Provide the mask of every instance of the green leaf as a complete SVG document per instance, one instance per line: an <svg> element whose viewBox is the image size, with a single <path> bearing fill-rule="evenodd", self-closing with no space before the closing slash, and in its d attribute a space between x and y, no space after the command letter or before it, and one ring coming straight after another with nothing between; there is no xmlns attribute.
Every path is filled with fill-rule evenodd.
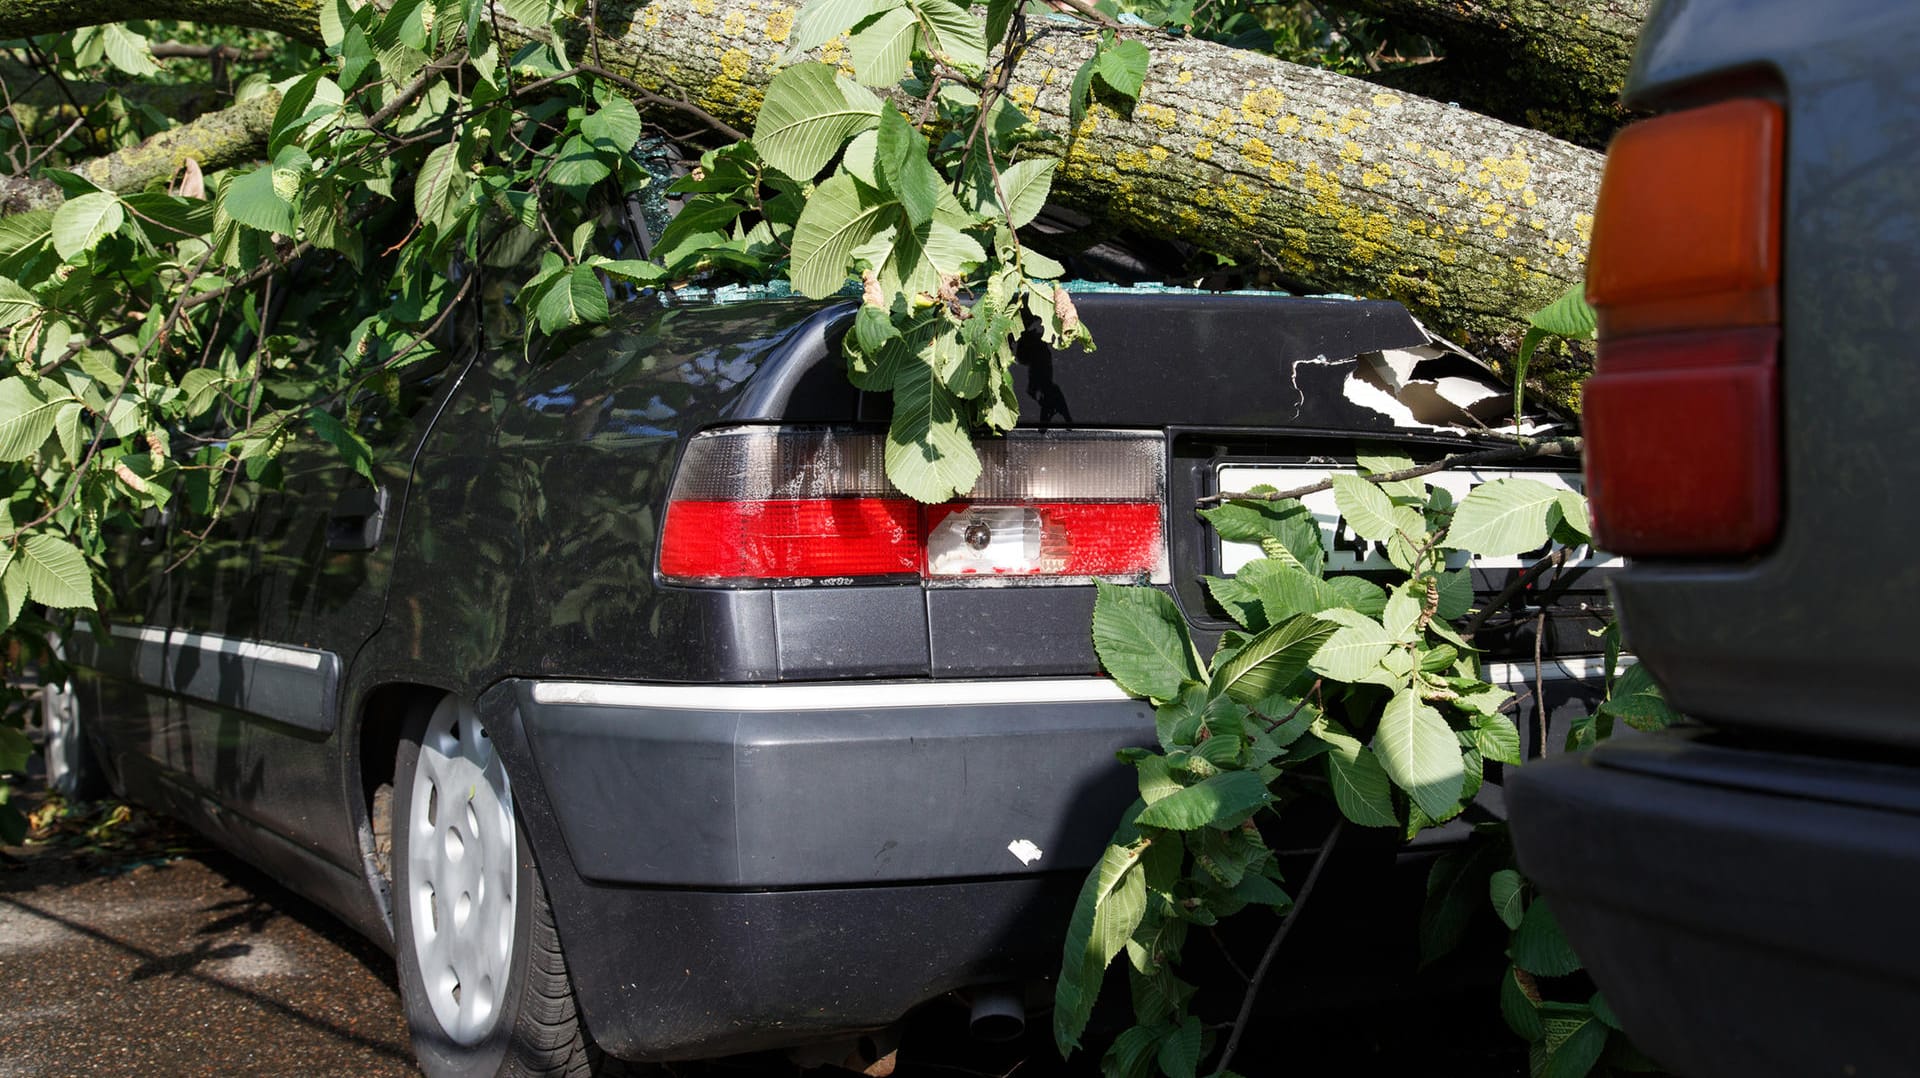
<svg viewBox="0 0 1920 1078"><path fill-rule="evenodd" d="M369 482L373 481L371 449L358 433L345 426L339 419L323 409L315 408L308 411L307 420L319 437L336 448L344 461Z"/></svg>
<svg viewBox="0 0 1920 1078"><path fill-rule="evenodd" d="M1424 703L1412 687L1398 691L1385 707L1372 745L1389 777L1430 817L1443 820L1454 811L1466 781L1459 743L1451 728L1436 710Z"/></svg>
<svg viewBox="0 0 1920 1078"><path fill-rule="evenodd" d="M35 749L33 743L22 730L6 725L0 725L0 773L23 773L26 769ZM8 838L7 844L16 844L17 840ZM0 798L0 805L6 801Z"/></svg>
<svg viewBox="0 0 1920 1078"><path fill-rule="evenodd" d="M1510 954L1516 965L1536 975L1550 977L1565 976L1583 968L1583 964L1566 940L1544 898L1536 898L1527 908L1512 937Z"/></svg>
<svg viewBox="0 0 1920 1078"><path fill-rule="evenodd" d="M50 210L35 210L0 217L0 256L11 256L28 250L51 239L54 213Z"/></svg>
<svg viewBox="0 0 1920 1078"><path fill-rule="evenodd" d="M1334 627L1311 616L1300 616L1265 630L1255 636L1214 675L1210 689L1213 696L1225 695L1245 705L1251 706L1268 697L1285 691L1294 680L1307 670L1319 647L1333 632Z"/></svg>
<svg viewBox="0 0 1920 1078"><path fill-rule="evenodd" d="M1499 849L1491 844L1481 843L1445 854L1436 860L1428 874L1425 900L1420 913L1419 934L1422 963L1430 963L1459 947L1487 889L1487 881Z"/></svg>
<svg viewBox="0 0 1920 1078"><path fill-rule="evenodd" d="M1176 1030L1161 1040L1157 1056L1157 1061L1163 1073L1170 1078L1194 1078L1200 1057L1202 1038L1202 1030L1200 1020L1196 1015L1187 1015Z"/></svg>
<svg viewBox="0 0 1920 1078"><path fill-rule="evenodd" d="M837 173L820 184L806 204L794 229L790 275L793 287L810 298L821 299L836 293L848 281L851 250L873 239L889 225L892 208L888 203L865 200L855 180L844 173Z"/></svg>
<svg viewBox="0 0 1920 1078"><path fill-rule="evenodd" d="M580 123L580 131L583 136L598 144L598 148L614 154L624 154L633 148L643 132L643 123L633 104L624 97L612 96L607 102Z"/></svg>
<svg viewBox="0 0 1920 1078"><path fill-rule="evenodd" d="M919 21L911 9L901 6L884 12L853 34L848 43L848 49L855 71L857 81L866 86L890 87L898 83L906 71L919 30Z"/></svg>
<svg viewBox="0 0 1920 1078"><path fill-rule="evenodd" d="M1012 21L1012 17L1021 6L1021 0L988 0L985 24L985 39L990 46L998 44L1004 40Z"/></svg>
<svg viewBox="0 0 1920 1078"><path fill-rule="evenodd" d="M435 147L428 155L416 179L414 191L414 207L419 219L425 224L442 227L450 223L464 204L468 185L467 177L459 162L457 144L450 142Z"/></svg>
<svg viewBox="0 0 1920 1078"><path fill-rule="evenodd" d="M1539 1078L1586 1078L1597 1064L1606 1047L1609 1034L1608 1027L1589 1011L1580 1016L1545 1016L1543 1023L1548 1049L1547 1064Z"/></svg>
<svg viewBox="0 0 1920 1078"><path fill-rule="evenodd" d="M1203 827L1236 825L1252 811L1267 803L1269 797L1265 783L1258 773L1249 771L1224 771L1159 799L1146 807L1137 818L1138 825L1189 831Z"/></svg>
<svg viewBox="0 0 1920 1078"><path fill-rule="evenodd" d="M1368 540L1383 541L1391 539L1399 533L1399 523L1396 519L1392 502L1388 495L1376 484L1356 476L1335 473L1331 478L1338 510L1356 534Z"/></svg>
<svg viewBox="0 0 1920 1078"><path fill-rule="evenodd" d="M1510 478L1492 480L1475 488L1456 509L1444 546L1490 556L1503 556L1523 553L1543 546L1548 540L1547 510L1558 500L1555 489L1535 480Z"/></svg>
<svg viewBox="0 0 1920 1078"><path fill-rule="evenodd" d="M604 286L591 266L577 265L572 267L541 296L536 312L542 332L552 334L572 325L602 323L609 317L609 311Z"/></svg>
<svg viewBox="0 0 1920 1078"><path fill-rule="evenodd" d="M583 136L576 136L567 140L548 171L547 180L556 186L581 191L598 183L611 175L611 168L591 141Z"/></svg>
<svg viewBox="0 0 1920 1078"><path fill-rule="evenodd" d="M925 49L931 56L944 56L950 65L966 74L977 75L986 67L987 47L982 23L966 9L947 0L907 0L920 17L926 38Z"/></svg>
<svg viewBox="0 0 1920 1078"><path fill-rule="evenodd" d="M1265 501L1235 500L1200 512L1225 541L1263 543L1267 538L1277 539L1288 561L1310 573L1319 575L1325 559L1320 528L1309 509L1301 501L1289 499L1282 501Z"/></svg>
<svg viewBox="0 0 1920 1078"><path fill-rule="evenodd" d="M24 562L13 556L6 564L5 572L0 572L0 607L4 607L5 625L11 626L17 622L28 600L29 590Z"/></svg>
<svg viewBox="0 0 1920 1078"><path fill-rule="evenodd" d="M1501 715L1485 715L1477 714L1472 717L1471 735L1474 746L1487 760L1518 766L1522 763L1522 748L1519 732L1513 721Z"/></svg>
<svg viewBox="0 0 1920 1078"><path fill-rule="evenodd" d="M1023 227L1037 217L1045 205L1059 161L1049 158L1036 158L1015 163L1001 172L1001 188L1005 195L1008 221L1015 228Z"/></svg>
<svg viewBox="0 0 1920 1078"><path fill-rule="evenodd" d="M1529 321L1532 326L1554 335L1577 339L1587 339L1595 334L1597 323L1595 312L1586 301L1584 281L1570 286L1548 306L1530 316Z"/></svg>
<svg viewBox="0 0 1920 1078"><path fill-rule="evenodd" d="M1488 883L1489 897L1496 914L1509 930L1517 929L1522 922L1524 880L1518 871L1511 869L1503 869L1492 874Z"/></svg>
<svg viewBox="0 0 1920 1078"><path fill-rule="evenodd" d="M1602 713L1625 722L1634 729L1649 732L1667 727L1680 720L1682 716L1668 705L1660 688L1644 665L1634 664L1624 669L1618 676L1607 700L1599 709Z"/></svg>
<svg viewBox="0 0 1920 1078"><path fill-rule="evenodd" d="M1569 528L1576 533L1582 542L1590 541L1592 529L1589 517L1587 501L1583 496L1571 490L1560 489L1556 491L1555 502L1561 521Z"/></svg>
<svg viewBox="0 0 1920 1078"><path fill-rule="evenodd" d="M1093 642L1102 666L1124 690L1133 695L1163 701L1179 697L1183 683L1201 680L1184 619L1170 597L1157 589L1143 586L1119 586L1098 582L1092 625Z"/></svg>
<svg viewBox="0 0 1920 1078"><path fill-rule="evenodd" d="M1613 1030L1624 1032L1624 1028L1606 1000L1602 993L1597 992L1588 1000L1588 1006L1597 1018Z"/></svg>
<svg viewBox="0 0 1920 1078"><path fill-rule="evenodd" d="M62 259L70 261L80 254L92 250L106 236L118 230L124 222L124 214L118 196L107 192L94 191L69 199L55 212L51 225L52 242Z"/></svg>
<svg viewBox="0 0 1920 1078"><path fill-rule="evenodd" d="M921 502L938 503L969 492L980 474L980 461L969 434L969 422L960 409L958 399L953 396L924 357L904 362L894 376L894 410L885 448L885 466L888 479L903 492Z"/></svg>
<svg viewBox="0 0 1920 1078"><path fill-rule="evenodd" d="M78 548L68 541L46 532L34 532L19 546L15 562L20 566L31 599L48 607L94 609L92 577L84 557Z"/></svg>
<svg viewBox="0 0 1920 1078"><path fill-rule="evenodd" d="M889 106L882 109L878 128L875 155L876 172L883 191L898 200L905 211L909 225L916 229L932 225L935 208L943 185L940 175L927 158L927 141L897 109Z"/></svg>
<svg viewBox="0 0 1920 1078"><path fill-rule="evenodd" d="M751 138L763 160L791 178L802 182L812 180L853 135L879 124L881 101L871 91L839 74L837 70L823 63L807 62L787 68L771 80Z"/></svg>
<svg viewBox="0 0 1920 1078"><path fill-rule="evenodd" d="M1440 620L1449 621L1465 616L1470 609L1475 598L1470 571L1465 568L1441 573L1437 576L1439 593L1435 616Z"/></svg>
<svg viewBox="0 0 1920 1078"><path fill-rule="evenodd" d="M1502 978L1498 996L1501 1013L1509 1028L1522 1040L1530 1042L1540 1041L1545 1035L1538 1007L1517 979L1518 969L1510 967Z"/></svg>
<svg viewBox="0 0 1920 1078"><path fill-rule="evenodd" d="M1315 735L1331 748L1327 755L1328 775L1338 807L1350 821L1360 826L1399 828L1399 821L1394 809L1390 782L1376 756L1356 739L1325 725L1315 728Z"/></svg>
<svg viewBox="0 0 1920 1078"><path fill-rule="evenodd" d="M106 58L113 67L136 77L145 77L160 72L161 68L152 55L147 38L128 29L122 23L108 23L101 27L102 41Z"/></svg>
<svg viewBox="0 0 1920 1078"><path fill-rule="evenodd" d="M14 377L0 381L0 461L16 461L24 459L38 450L52 431L61 405L74 399L70 393L48 393L49 383Z"/></svg>
<svg viewBox="0 0 1920 1078"><path fill-rule="evenodd" d="M934 292L945 274L965 275L985 260L985 252L976 241L937 219L922 225L897 231L894 245L879 270L883 286L905 292Z"/></svg>
<svg viewBox="0 0 1920 1078"><path fill-rule="evenodd" d="M0 276L0 329L31 317L43 308L34 294L10 278Z"/></svg>
<svg viewBox="0 0 1920 1078"><path fill-rule="evenodd" d="M596 259L590 263L595 268L609 275L627 281L644 285L659 281L665 274L664 268L657 264L651 262L629 259Z"/></svg>
<svg viewBox="0 0 1920 1078"><path fill-rule="evenodd" d="M1137 100L1149 67L1150 53L1143 43L1130 39L1118 42L1099 51L1095 75L1113 92L1131 101Z"/></svg>
<svg viewBox="0 0 1920 1078"><path fill-rule="evenodd" d="M841 34L875 15L900 7L900 0L807 0L797 15L794 28L787 44L789 56L810 50Z"/></svg>
<svg viewBox="0 0 1920 1078"><path fill-rule="evenodd" d="M1076 72L1069 91L1070 123L1070 135L1076 135L1089 104L1092 82L1098 62L1097 52L1086 60Z"/></svg>
<svg viewBox="0 0 1920 1078"><path fill-rule="evenodd" d="M1327 579L1326 584L1337 600L1337 605L1343 605L1369 617L1378 618L1383 614L1387 595L1380 587L1360 577L1343 575Z"/></svg>
<svg viewBox="0 0 1920 1078"><path fill-rule="evenodd" d="M1314 654L1310 663L1314 672L1332 680L1343 682L1359 681L1373 671L1394 645L1394 639L1380 624L1369 618L1358 618L1340 624Z"/></svg>
<svg viewBox="0 0 1920 1078"><path fill-rule="evenodd" d="M277 192L274 185L272 167L262 167L230 178L221 190L218 201L219 208L236 222L265 232L291 235L295 229L295 215L293 206Z"/></svg>
<svg viewBox="0 0 1920 1078"><path fill-rule="evenodd" d="M1076 902L1065 939L1054 1016L1055 1043L1064 1055L1078 1046L1107 966L1125 945L1146 912L1145 876L1138 867L1145 844L1130 847L1110 846L1085 881Z"/></svg>
<svg viewBox="0 0 1920 1078"><path fill-rule="evenodd" d="M1416 627L1422 608L1422 600L1415 598L1404 585L1394 590L1389 596L1383 609L1382 622L1386 632L1397 642L1409 642L1414 640Z"/></svg>

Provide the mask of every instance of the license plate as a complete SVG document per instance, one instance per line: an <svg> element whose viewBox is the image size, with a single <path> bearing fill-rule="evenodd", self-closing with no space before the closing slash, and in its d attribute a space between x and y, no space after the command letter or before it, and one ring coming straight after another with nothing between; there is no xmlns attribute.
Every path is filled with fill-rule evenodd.
<svg viewBox="0 0 1920 1078"><path fill-rule="evenodd" d="M1327 572L1392 569L1384 543L1365 540L1356 535L1339 513L1332 490L1326 490L1301 499L1319 523L1328 557ZM1355 469L1305 465L1248 465L1222 464L1216 471L1219 491L1245 491L1262 484L1284 491L1321 482L1333 474L1358 474ZM1423 481L1447 490L1458 503L1474 486L1494 479L1523 478L1578 492L1582 490L1582 478L1578 473L1489 469L1455 469L1424 476ZM1472 556L1456 551L1447 562L1451 568L1514 569L1529 566L1557 546L1551 542L1537 550L1506 556ZM1247 563L1265 556L1257 544L1221 541L1220 550L1222 572L1230 576ZM1568 567L1597 568L1623 565L1622 559L1582 544L1569 552Z"/></svg>

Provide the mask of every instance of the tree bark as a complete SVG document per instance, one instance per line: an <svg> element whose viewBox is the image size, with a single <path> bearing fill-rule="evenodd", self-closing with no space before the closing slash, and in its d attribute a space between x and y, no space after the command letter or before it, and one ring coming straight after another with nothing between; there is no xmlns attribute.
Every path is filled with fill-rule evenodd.
<svg viewBox="0 0 1920 1078"><path fill-rule="evenodd" d="M1203 41L1142 32L1153 57L1138 103L1127 115L1097 103L1075 129L1069 122L1068 91L1076 71L1095 49L1097 34L1080 23L1042 21L1009 93L1065 156L1054 190L1062 202L1135 228L1271 267L1301 289L1398 298L1434 329L1501 365L1516 352L1526 316L1581 279L1601 156L1536 131L1342 76ZM651 91L685 97L723 119L749 129L773 74L798 58L786 50L797 5L774 0L604 0L598 6L600 63ZM0 0L0 33L26 33L18 9L70 8L62 25L78 25L94 7L71 0ZM1564 367L1536 361L1533 378L1564 404L1584 371L1585 356L1573 355ZM277 20L290 0L216 0L224 12L256 1ZM834 40L820 51L827 62L845 62L844 44ZM317 23L297 36L317 37Z"/></svg>
<svg viewBox="0 0 1920 1078"><path fill-rule="evenodd" d="M1614 131L1631 117L1619 100L1638 33L1648 10L1648 0L1329 0L1337 7L1390 18L1394 25L1427 35L1444 46L1445 60L1383 73L1375 81L1438 99L1456 101L1472 109L1594 148L1603 147Z"/></svg>
<svg viewBox="0 0 1920 1078"><path fill-rule="evenodd" d="M280 94L268 91L228 108L200 116L192 122L155 135L141 143L77 165L72 170L106 190L131 193L167 181L192 157L208 172L255 160L266 146ZM0 177L0 214L55 207L64 199L60 188L50 181L22 176Z"/></svg>
<svg viewBox="0 0 1920 1078"><path fill-rule="evenodd" d="M1128 116L1098 103L1071 129L1067 94L1076 71L1094 49L1098 34L1076 23L1046 21L1019 66L1009 94L1065 154L1055 196L1082 211L1243 259L1257 259L1306 289L1397 298L1432 328L1501 365L1515 354L1528 315L1581 279L1602 160L1599 154L1530 129L1346 77L1195 39L1151 35L1152 62L1137 105ZM645 6L601 4L603 63L649 87L686 92L699 105L738 125L749 126L773 74L792 59L783 49L795 7L758 0L655 0ZM1574 353L1561 368L1543 355L1531 375L1550 396L1570 404L1588 357ZM839 62L845 54L830 41L821 58Z"/></svg>

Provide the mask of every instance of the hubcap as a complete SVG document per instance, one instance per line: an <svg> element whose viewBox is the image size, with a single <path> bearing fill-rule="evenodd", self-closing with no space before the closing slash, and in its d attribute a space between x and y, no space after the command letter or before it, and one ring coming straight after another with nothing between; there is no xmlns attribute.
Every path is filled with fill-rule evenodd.
<svg viewBox="0 0 1920 1078"><path fill-rule="evenodd" d="M470 708L451 698L436 709L422 738L407 816L408 857L407 880L414 952L435 1018L450 1039L459 1044L474 1044L495 1027L513 953L517 870L517 841L508 777L485 731Z"/></svg>

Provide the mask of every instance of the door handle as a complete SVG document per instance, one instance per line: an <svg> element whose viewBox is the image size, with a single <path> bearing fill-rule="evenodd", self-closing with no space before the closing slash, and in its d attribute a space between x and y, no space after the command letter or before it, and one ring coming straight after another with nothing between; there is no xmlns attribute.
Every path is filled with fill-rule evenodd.
<svg viewBox="0 0 1920 1078"><path fill-rule="evenodd" d="M377 547L383 534L385 518L390 502L389 491L383 486L358 488L342 496L328 516L326 526L326 548L331 551L370 551Z"/></svg>

